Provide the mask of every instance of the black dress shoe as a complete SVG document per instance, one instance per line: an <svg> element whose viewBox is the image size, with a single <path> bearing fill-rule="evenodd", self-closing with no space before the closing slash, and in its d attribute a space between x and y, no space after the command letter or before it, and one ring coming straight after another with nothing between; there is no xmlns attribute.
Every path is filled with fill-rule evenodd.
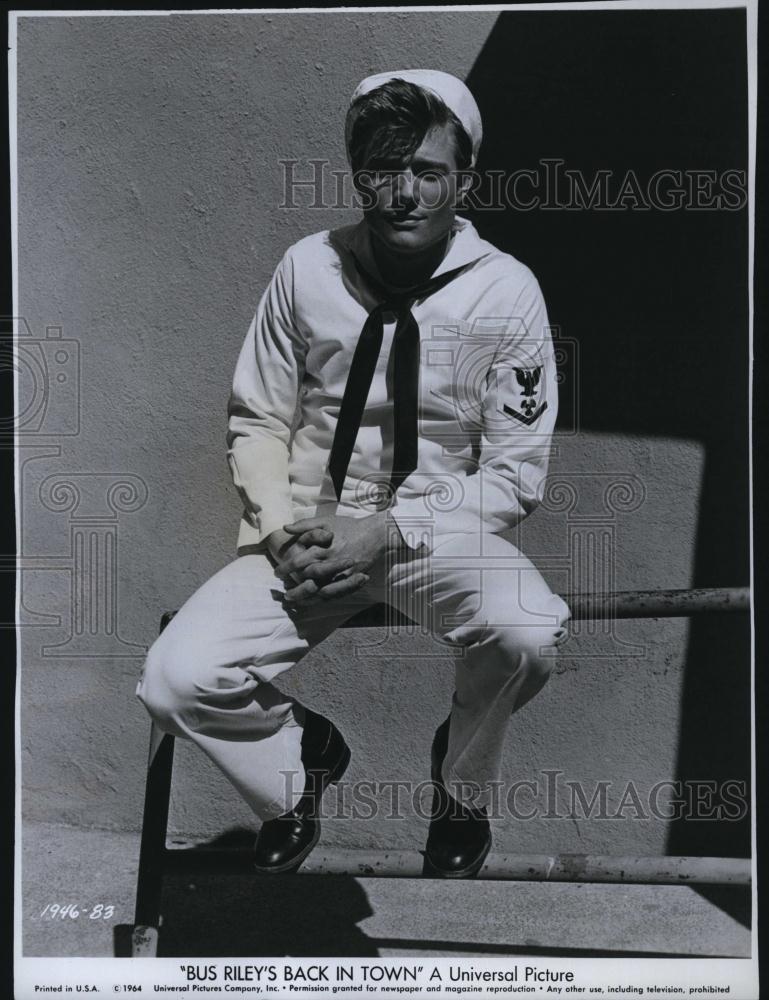
<svg viewBox="0 0 769 1000"><path fill-rule="evenodd" d="M425 851L425 873L447 878L469 878L478 874L491 848L491 832L485 810L471 808L459 802L450 795L441 777L441 768L447 752L450 719L446 719L436 731L431 751L431 774L434 787L432 814Z"/></svg>
<svg viewBox="0 0 769 1000"><path fill-rule="evenodd" d="M351 753L339 730L325 717L306 709L306 715L301 744L301 757L306 776L305 787L301 798L292 810L262 824L256 840L253 862L256 870L262 873L284 873L296 871L317 844L320 836L319 810L322 797L327 787L342 777L350 761Z"/></svg>

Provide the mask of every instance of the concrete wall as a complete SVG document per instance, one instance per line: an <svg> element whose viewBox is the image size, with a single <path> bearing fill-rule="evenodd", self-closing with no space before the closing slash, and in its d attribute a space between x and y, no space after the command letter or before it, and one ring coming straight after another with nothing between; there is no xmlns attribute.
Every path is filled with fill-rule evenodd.
<svg viewBox="0 0 769 1000"><path fill-rule="evenodd" d="M344 167L341 121L346 99L360 77L396 65L430 65L476 79L479 89L510 69L483 61L500 23L495 13L360 13L22 19L19 28L19 312L29 324L22 387L30 403L22 422L20 543L23 559L22 727L24 806L31 819L114 829L139 828L149 723L134 694L144 648L154 639L161 610L177 607L200 583L232 557L240 508L224 462L225 407L234 362L260 293L280 255L297 237L350 220L341 211L281 208L281 158L325 157ZM546 504L523 528L521 541L555 587L687 587L695 581L698 546L711 544L697 529L707 448L694 432L665 434L597 422L564 428L552 463L553 483L564 479L578 490L574 505L555 484ZM505 764L506 779L542 778L543 768L563 772L560 781L608 782L615 808L631 779L642 791L678 773L689 625L671 621L576 629L550 684L511 725ZM349 780L424 779L432 729L444 717L451 693L451 663L426 639L397 634L371 649L369 634L345 629L304 660L282 686L337 719L355 750ZM628 808L617 821L554 819L496 824L500 849L663 854L669 825L658 820L634 821ZM172 829L183 836L212 836L252 821L247 809L203 757L181 746L174 789ZM408 846L421 841L423 823L407 805L405 820L329 821L327 842ZM73 587L100 574L110 600L91 629L72 621ZM575 539L608 545L613 578L601 582L584 562L583 580L569 575ZM554 317L570 336L568 307ZM523 245L516 253L542 273ZM641 406L630 385L628 407Z"/></svg>

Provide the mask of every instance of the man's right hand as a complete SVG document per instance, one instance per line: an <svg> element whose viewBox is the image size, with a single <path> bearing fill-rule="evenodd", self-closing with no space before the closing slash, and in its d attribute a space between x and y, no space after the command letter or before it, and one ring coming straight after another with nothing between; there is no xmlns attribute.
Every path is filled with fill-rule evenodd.
<svg viewBox="0 0 769 1000"><path fill-rule="evenodd" d="M300 579L286 572L285 563L314 544L325 547L333 541L333 532L320 530L300 541L296 534L291 534L281 528L271 533L266 540L266 545L274 563L277 574L285 581L287 591L292 591L292 603L299 605L306 605L345 596L359 589L369 580L369 575L359 572L316 581Z"/></svg>

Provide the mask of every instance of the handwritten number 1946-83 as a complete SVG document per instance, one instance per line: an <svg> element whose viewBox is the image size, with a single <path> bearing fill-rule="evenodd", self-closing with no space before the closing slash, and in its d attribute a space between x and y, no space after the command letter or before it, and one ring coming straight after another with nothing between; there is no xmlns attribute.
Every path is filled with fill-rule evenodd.
<svg viewBox="0 0 769 1000"><path fill-rule="evenodd" d="M60 904L56 903L48 903L40 914L40 918L65 918L76 919L83 915L92 920L103 919L107 920L113 918L115 907L111 904L106 905L101 903L90 906L80 906L75 903Z"/></svg>

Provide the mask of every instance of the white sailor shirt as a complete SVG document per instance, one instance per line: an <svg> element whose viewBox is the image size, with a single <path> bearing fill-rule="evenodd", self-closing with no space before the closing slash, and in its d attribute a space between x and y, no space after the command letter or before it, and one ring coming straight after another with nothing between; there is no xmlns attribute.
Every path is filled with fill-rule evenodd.
<svg viewBox="0 0 769 1000"><path fill-rule="evenodd" d="M464 270L438 291L411 305L420 333L418 466L387 502L382 499L393 461L392 345L396 316L385 313L383 344L338 503L328 474L328 462L352 357L365 320L378 301L364 275L384 284L375 264L366 222L309 236L290 247L278 265L253 318L236 365L229 407L228 463L244 507L237 548L260 551L267 536L289 522L331 509L342 515L365 516L390 504L390 513L410 547L430 546L429 539L450 532L499 532L514 526L537 506L541 496L557 413L557 378L553 344L541 288L528 267L481 238L470 221L457 216L448 251L433 277L463 266Z"/></svg>

